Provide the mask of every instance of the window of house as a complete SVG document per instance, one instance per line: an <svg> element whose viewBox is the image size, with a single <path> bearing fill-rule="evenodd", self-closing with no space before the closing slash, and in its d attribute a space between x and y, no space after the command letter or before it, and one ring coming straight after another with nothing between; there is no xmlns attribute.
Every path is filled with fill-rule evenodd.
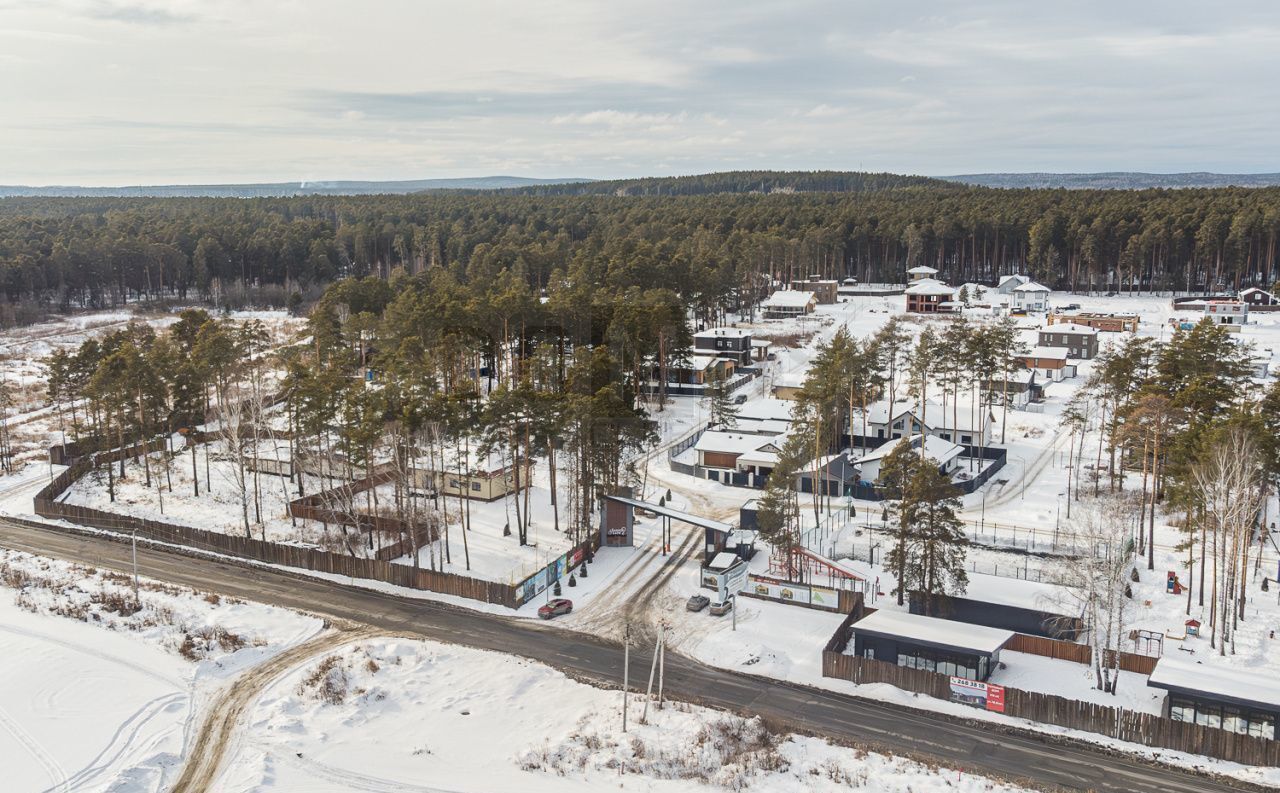
<svg viewBox="0 0 1280 793"><path fill-rule="evenodd" d="M961 442L965 444L972 444L972 435L961 435Z"/></svg>
<svg viewBox="0 0 1280 793"><path fill-rule="evenodd" d="M452 489L461 489L461 483L456 479L451 479L449 485Z"/></svg>
<svg viewBox="0 0 1280 793"><path fill-rule="evenodd" d="M471 491L481 491L481 484L478 482L471 482Z"/></svg>
<svg viewBox="0 0 1280 793"><path fill-rule="evenodd" d="M1222 727L1221 709L1220 707L1201 704L1196 708L1197 716L1196 723L1203 726L1218 728Z"/></svg>

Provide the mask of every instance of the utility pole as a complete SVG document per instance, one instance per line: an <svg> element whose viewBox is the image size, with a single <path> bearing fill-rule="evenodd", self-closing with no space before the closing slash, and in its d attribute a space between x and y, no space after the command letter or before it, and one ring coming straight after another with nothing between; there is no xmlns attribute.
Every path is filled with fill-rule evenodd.
<svg viewBox="0 0 1280 793"><path fill-rule="evenodd" d="M629 649L630 627L629 622L625 625L624 634L624 675L623 698L622 723L622 732L627 732L627 722L629 698Z"/></svg>
<svg viewBox="0 0 1280 793"><path fill-rule="evenodd" d="M664 676L665 666L665 633L666 623L662 622L659 626L658 659L659 678L658 697L658 708L662 709Z"/></svg>
<svg viewBox="0 0 1280 793"><path fill-rule="evenodd" d="M647 712L649 703L652 697L654 679L662 643L661 631L660 633L651 662L651 669L648 682L644 707L642 711L641 724L647 723Z"/></svg>
<svg viewBox="0 0 1280 793"><path fill-rule="evenodd" d="M136 528L131 532L132 540L132 555L133 577L133 584L135 604L140 604L139 593L139 585L137 565L137 559Z"/></svg>

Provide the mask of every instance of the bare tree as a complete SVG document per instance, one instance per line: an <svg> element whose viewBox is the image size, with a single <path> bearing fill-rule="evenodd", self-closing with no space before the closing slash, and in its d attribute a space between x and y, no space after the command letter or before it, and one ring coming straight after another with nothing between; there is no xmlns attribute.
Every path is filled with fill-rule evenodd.
<svg viewBox="0 0 1280 793"><path fill-rule="evenodd" d="M1127 545L1128 538L1127 520L1119 519L1132 505L1108 496L1084 500L1065 529L1069 546L1088 550L1079 558L1065 559L1048 570L1050 582L1056 584L1059 590L1054 599L1059 612L1072 617L1078 615L1085 621L1096 685L1099 690L1114 694L1118 680L1119 656L1128 629L1131 598L1126 577L1131 567L1131 557Z"/></svg>
<svg viewBox="0 0 1280 793"><path fill-rule="evenodd" d="M1264 465L1258 446L1245 428L1236 426L1227 429L1209 445L1206 452L1192 465L1192 475L1202 505L1213 568L1210 627L1210 644L1225 656L1228 642L1234 655L1234 627L1238 622L1245 595L1244 588L1253 529L1265 499Z"/></svg>

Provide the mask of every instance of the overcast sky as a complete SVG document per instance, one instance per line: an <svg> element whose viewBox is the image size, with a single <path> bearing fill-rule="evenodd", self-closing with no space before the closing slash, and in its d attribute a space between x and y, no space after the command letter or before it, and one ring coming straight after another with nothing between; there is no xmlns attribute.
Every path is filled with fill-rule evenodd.
<svg viewBox="0 0 1280 793"><path fill-rule="evenodd" d="M938 175L987 171L1280 171L1280 3L1107 0L993 2L666 0L456 0L0 0L0 184L116 184L419 178L492 175L619 177L740 169L862 169Z"/></svg>

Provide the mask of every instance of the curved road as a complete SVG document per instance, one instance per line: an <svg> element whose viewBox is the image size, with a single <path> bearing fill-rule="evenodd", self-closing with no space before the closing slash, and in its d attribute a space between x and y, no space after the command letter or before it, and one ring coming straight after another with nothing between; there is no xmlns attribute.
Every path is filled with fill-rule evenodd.
<svg viewBox="0 0 1280 793"><path fill-rule="evenodd" d="M950 766L1017 781L1041 789L1177 793L1220 793L1258 788L1235 781L1224 781L1143 762L1087 745L1055 740L989 723L970 722L839 693L713 667L674 654L666 661L666 690L672 697L767 719L779 727L923 759L935 758ZM138 545L139 572L155 579L373 626L384 631L526 656L585 680L616 686L621 678L623 655L620 645L589 635L562 630L540 623L497 616L431 601L409 599L276 570L187 555ZM0 546L123 571L130 570L130 546L108 538L73 534L0 520ZM633 651L632 670L647 669L650 655L643 649Z"/></svg>

